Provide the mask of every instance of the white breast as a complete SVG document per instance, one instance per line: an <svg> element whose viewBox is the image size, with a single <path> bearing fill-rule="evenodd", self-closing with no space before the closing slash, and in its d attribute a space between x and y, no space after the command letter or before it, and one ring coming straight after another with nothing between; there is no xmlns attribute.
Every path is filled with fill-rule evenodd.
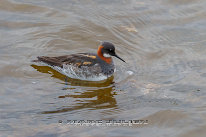
<svg viewBox="0 0 206 137"><path fill-rule="evenodd" d="M65 75L72 78L77 79L89 81L101 81L106 79L110 77L112 76L110 76L104 75L103 73L99 73L98 75L93 74L90 70L89 72L89 69L79 68L76 67L71 65L64 65L63 68L55 66L56 67L52 67L52 68Z"/></svg>

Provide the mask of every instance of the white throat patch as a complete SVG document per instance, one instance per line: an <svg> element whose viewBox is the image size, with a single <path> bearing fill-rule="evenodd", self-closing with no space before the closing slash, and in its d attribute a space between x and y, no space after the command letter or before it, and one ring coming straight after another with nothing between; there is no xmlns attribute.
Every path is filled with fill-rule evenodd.
<svg viewBox="0 0 206 137"><path fill-rule="evenodd" d="M107 58L110 58L112 56L106 53L104 53L103 56Z"/></svg>

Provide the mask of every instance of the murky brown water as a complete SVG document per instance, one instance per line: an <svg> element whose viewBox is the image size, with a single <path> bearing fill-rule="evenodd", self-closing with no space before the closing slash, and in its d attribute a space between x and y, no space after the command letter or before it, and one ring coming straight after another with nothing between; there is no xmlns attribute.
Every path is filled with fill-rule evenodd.
<svg viewBox="0 0 206 137"><path fill-rule="evenodd" d="M162 0L150 1L132 0L128 1L124 0L115 1L103 0L43 0L39 1L29 0L0 0L0 123L0 136L82 136L86 137L93 136L114 136L118 137L155 136L182 137L205 136L206 132L206 29L206 0ZM69 79L65 82L66 77L48 67L35 65L30 61L41 55L55 56L81 52L95 52L99 43L106 40L116 44L117 52L127 63L114 59L117 69L114 77L101 83L88 82ZM125 126L109 126L105 127L97 126L76 126L67 124L67 120L148 120L148 124ZM130 75L131 70L134 74ZM60 120L64 123L59 124Z"/></svg>

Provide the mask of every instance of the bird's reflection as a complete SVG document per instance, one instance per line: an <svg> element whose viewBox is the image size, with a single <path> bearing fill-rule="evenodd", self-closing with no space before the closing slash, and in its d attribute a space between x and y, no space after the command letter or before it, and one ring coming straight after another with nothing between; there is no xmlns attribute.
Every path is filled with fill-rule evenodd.
<svg viewBox="0 0 206 137"><path fill-rule="evenodd" d="M104 81L97 82L85 81L69 78L54 70L47 66L44 66L30 65L39 72L51 74L51 77L53 77L61 80L64 84L68 86L67 88L64 88L64 90L70 90L69 86L72 86L78 88L79 86L83 87L87 87L87 90L81 92L77 95L71 94L68 91L68 94L61 96L57 97L60 99L65 98L72 98L76 100L76 103L71 105L72 106L65 106L57 108L54 109L56 110L42 112L43 114L58 113L68 112L70 111L84 109L86 108L91 109L99 109L112 108L116 108L117 106L116 100L113 96L117 93L115 92L114 91L114 86L113 77L110 78ZM66 84L65 82L66 79Z"/></svg>

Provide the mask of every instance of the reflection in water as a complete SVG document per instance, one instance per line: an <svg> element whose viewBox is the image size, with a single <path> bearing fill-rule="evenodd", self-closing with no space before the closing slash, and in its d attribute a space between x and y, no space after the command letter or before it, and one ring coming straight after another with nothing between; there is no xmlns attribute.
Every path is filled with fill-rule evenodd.
<svg viewBox="0 0 206 137"><path fill-rule="evenodd" d="M65 84L68 85L73 86L92 87L98 87L96 88L83 91L80 95L71 95L69 94L62 96L57 97L60 99L65 98L71 98L76 99L76 105L63 107L64 108L58 108L57 110L51 111L46 111L42 112L42 114L57 113L65 112L82 109L86 108L95 109L115 108L117 107L116 103L116 99L114 97L115 93L116 94L113 90L114 85L113 78L115 77L112 77L104 81L97 82L91 81L84 81L76 79L69 78L67 77L47 66L43 66L31 65L33 68L40 72L45 73L52 74L52 77L59 79L66 82ZM64 90L67 90L72 88L64 88ZM82 99L85 99L83 102Z"/></svg>
<svg viewBox="0 0 206 137"><path fill-rule="evenodd" d="M116 99L114 97L115 93L116 92L112 93L112 87L107 88L90 91L86 91L82 93L79 95L71 95L59 96L59 98L64 98L68 97L72 98L76 98L77 100L86 98L88 100L86 100L76 103L76 105L71 107L72 106L68 106L52 111L45 111L41 113L43 114L58 113L67 112L71 111L76 110L87 108L94 109L100 109L113 108L117 107L116 103Z"/></svg>

